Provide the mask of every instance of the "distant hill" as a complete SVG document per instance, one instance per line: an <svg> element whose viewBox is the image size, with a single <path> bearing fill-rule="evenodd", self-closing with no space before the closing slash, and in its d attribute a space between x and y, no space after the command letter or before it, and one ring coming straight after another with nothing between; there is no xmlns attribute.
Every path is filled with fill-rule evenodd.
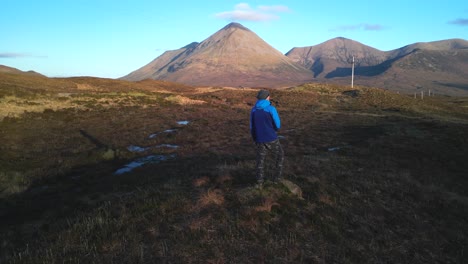
<svg viewBox="0 0 468 264"><path fill-rule="evenodd" d="M343 38L336 38L315 46L294 48L285 54L294 61L304 66L312 71L317 81L335 82L341 84L350 83L352 62L353 55L355 59L355 84L376 87L408 93L423 91L431 91L439 94L454 95L468 95L468 41L460 39L445 40L425 43L416 43L386 52L378 50L355 41Z"/></svg>
<svg viewBox="0 0 468 264"><path fill-rule="evenodd" d="M296 85L313 80L312 73L298 63L294 62L277 50L272 47L250 30L237 23L231 23L200 43L195 42L177 50L168 51L141 68L121 78L121 79L135 81L146 79L158 79L178 82L191 85L208 86L226 86L237 87L241 86L256 87L278 87Z"/></svg>
<svg viewBox="0 0 468 264"><path fill-rule="evenodd" d="M40 76L45 77L45 76L41 74L34 71L22 71L18 69L11 67L9 67L4 65L0 65L0 73L5 73L22 74L36 76Z"/></svg>

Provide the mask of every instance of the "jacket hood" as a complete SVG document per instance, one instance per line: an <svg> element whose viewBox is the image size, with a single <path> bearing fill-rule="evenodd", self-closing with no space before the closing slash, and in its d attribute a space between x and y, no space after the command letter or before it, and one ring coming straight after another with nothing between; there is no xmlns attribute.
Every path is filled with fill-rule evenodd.
<svg viewBox="0 0 468 264"><path fill-rule="evenodd" d="M255 107L257 109L263 109L267 107L271 104L269 100L263 99L261 99L256 102Z"/></svg>

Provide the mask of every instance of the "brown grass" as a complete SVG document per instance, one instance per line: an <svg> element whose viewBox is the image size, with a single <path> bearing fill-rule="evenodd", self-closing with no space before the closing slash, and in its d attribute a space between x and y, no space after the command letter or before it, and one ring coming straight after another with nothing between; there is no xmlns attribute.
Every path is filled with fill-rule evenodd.
<svg viewBox="0 0 468 264"><path fill-rule="evenodd" d="M209 177L205 176L205 177L198 178L193 180L192 183L193 181L193 186L196 187L200 187L208 185L210 181Z"/></svg>
<svg viewBox="0 0 468 264"><path fill-rule="evenodd" d="M0 127L0 262L5 263L384 263L463 263L468 242L468 206L467 199L468 111L465 98L436 97L422 100L377 89L320 84L309 84L270 92L284 124L279 133L285 153L284 177L301 188L301 198L289 192L286 186L266 183L263 190L255 190L255 149L249 134L248 116L255 101L256 89L198 88L149 80L136 83L98 78L71 78L55 79L10 75L0 77L0 98L4 115ZM114 175L116 170L142 156L174 154L176 158L144 165L126 174ZM149 148L145 153L133 153L126 149L130 144ZM207 102L202 104L182 104L167 97ZM178 149L151 148L161 144L179 145ZM177 125L178 120L189 120L189 125ZM6 109L20 109L9 117ZM267 175L271 175L273 167L267 166ZM173 133L159 133L171 129Z"/></svg>
<svg viewBox="0 0 468 264"><path fill-rule="evenodd" d="M195 100L179 95L175 95L177 96L170 96L165 98L165 100L182 105L190 105L203 104L207 102L200 100Z"/></svg>
<svg viewBox="0 0 468 264"><path fill-rule="evenodd" d="M275 201L275 200L270 197L267 197L263 203L263 204L254 208L256 210L254 211L265 212L271 212L273 206L279 206L280 204Z"/></svg>
<svg viewBox="0 0 468 264"><path fill-rule="evenodd" d="M209 189L209 190L201 195L197 203L196 207L199 208L203 208L210 205L217 205L219 206L223 204L225 200L223 194L222 190L218 189L214 189L214 190Z"/></svg>

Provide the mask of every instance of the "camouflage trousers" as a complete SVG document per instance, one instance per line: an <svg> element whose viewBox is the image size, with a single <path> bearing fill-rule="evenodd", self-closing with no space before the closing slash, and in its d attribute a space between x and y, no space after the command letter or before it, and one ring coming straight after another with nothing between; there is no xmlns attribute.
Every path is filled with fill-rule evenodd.
<svg viewBox="0 0 468 264"><path fill-rule="evenodd" d="M284 157L284 152L278 138L275 141L263 143L256 143L256 177L258 182L261 183L265 180L265 162L267 154L270 153L274 154L275 165L275 169L274 174L272 180L278 180L282 178L282 173Z"/></svg>

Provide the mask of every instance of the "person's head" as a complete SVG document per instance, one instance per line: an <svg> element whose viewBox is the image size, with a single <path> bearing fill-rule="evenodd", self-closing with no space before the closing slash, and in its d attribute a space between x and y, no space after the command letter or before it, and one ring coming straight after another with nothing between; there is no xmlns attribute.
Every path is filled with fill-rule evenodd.
<svg viewBox="0 0 468 264"><path fill-rule="evenodd" d="M261 100L262 99L269 100L270 96L270 95L269 91L265 90L260 90L257 95L257 99Z"/></svg>

